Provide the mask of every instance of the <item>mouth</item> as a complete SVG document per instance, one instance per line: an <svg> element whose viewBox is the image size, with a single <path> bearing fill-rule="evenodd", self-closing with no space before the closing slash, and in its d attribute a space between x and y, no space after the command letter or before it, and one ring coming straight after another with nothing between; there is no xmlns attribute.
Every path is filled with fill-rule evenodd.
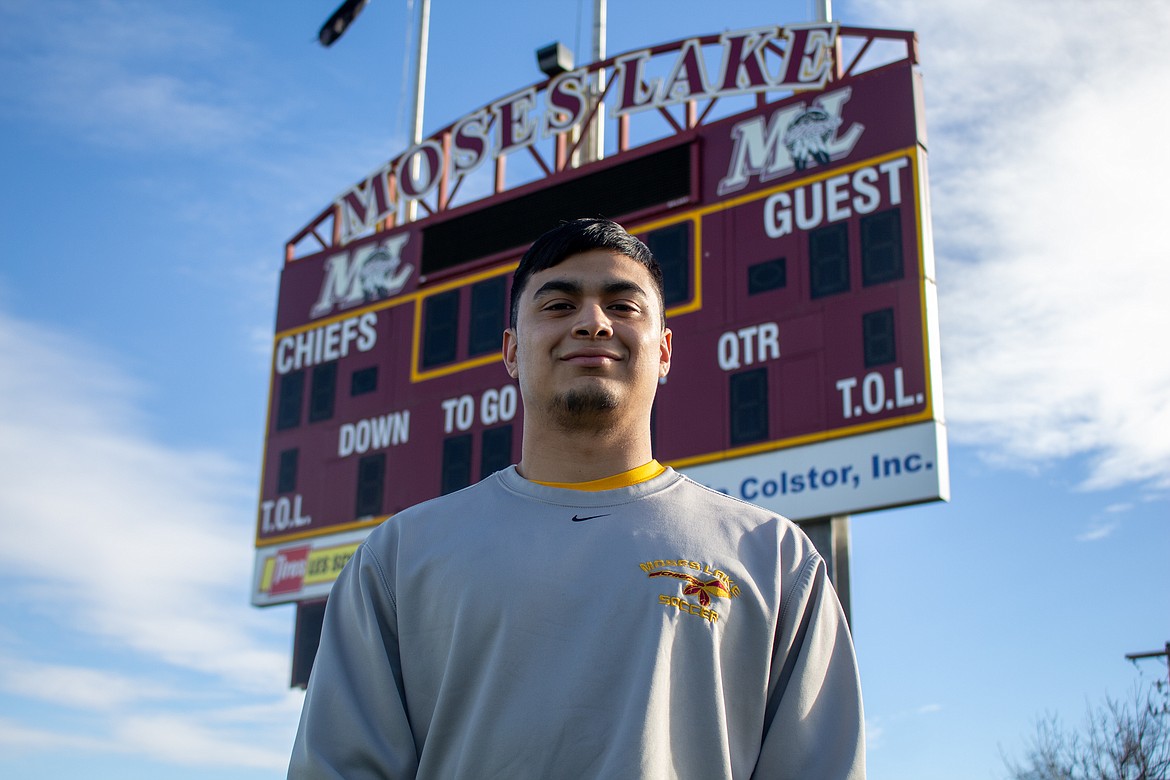
<svg viewBox="0 0 1170 780"><path fill-rule="evenodd" d="M611 352L599 350L579 350L564 355L559 359L564 363L581 367L606 367L617 362L622 358Z"/></svg>

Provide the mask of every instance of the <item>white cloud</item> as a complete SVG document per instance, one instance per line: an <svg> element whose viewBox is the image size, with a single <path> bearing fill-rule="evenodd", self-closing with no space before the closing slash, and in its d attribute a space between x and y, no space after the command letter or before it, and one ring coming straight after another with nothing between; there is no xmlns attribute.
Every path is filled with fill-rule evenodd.
<svg viewBox="0 0 1170 780"><path fill-rule="evenodd" d="M213 453L180 450L151 440L147 422L132 411L134 399L145 391L113 367L115 359L84 343L0 313L0 517L4 521L5 543L0 546L0 590L38 622L35 631L83 639L85 651L64 644L47 647L48 660L35 662L22 657L47 651L23 641L13 625L1 633L6 658L0 686L10 697L98 715L87 734L73 733L53 723L0 724L0 740L28 749L58 746L143 753L182 762L282 767L295 725L299 693L286 693L291 623L287 610L259 611L248 604L254 495L254 472Z"/></svg>
<svg viewBox="0 0 1170 780"><path fill-rule="evenodd" d="M65 734L52 730L35 728L6 719L0 718L0 744L12 750L20 749L25 750L82 750L88 752L109 750L109 745L104 741L85 736Z"/></svg>
<svg viewBox="0 0 1170 780"><path fill-rule="evenodd" d="M881 718L873 719L867 717L865 725L866 737L866 747L868 752L874 752L885 747L887 732L886 722L892 724L896 732L905 729L905 722L912 717L930 715L943 711L942 705L935 703L920 706L912 710L902 710Z"/></svg>
<svg viewBox="0 0 1170 780"><path fill-rule="evenodd" d="M231 675L267 688L285 662L274 654L256 653L245 626L222 618L221 610L235 598L245 600L250 558L250 515L240 515L253 499L252 474L213 453L176 451L150 441L126 403L139 391L105 362L89 357L90 348L0 314L0 398L0 459L5 487L0 496L0 515L11 520L0 556L8 571L39 585L40 592L85 616L95 630L189 668ZM210 635L223 653L206 654L203 641Z"/></svg>
<svg viewBox="0 0 1170 780"><path fill-rule="evenodd" d="M64 3L57 0L31 4L6 4L0 11L0 22L8 32L0 40L0 58L7 75L0 89L9 110L30 113L50 123L79 132L93 142L130 149L187 148L217 148L257 134L262 128L245 94L247 47L226 24L215 21L204 8L202 17L163 4L124 0L95 3Z"/></svg>
<svg viewBox="0 0 1170 780"><path fill-rule="evenodd" d="M173 690L129 676L90 668L28 662L18 659L4 659L0 676L0 688L14 695L58 704L77 709L107 710L146 700L165 698L175 695Z"/></svg>
<svg viewBox="0 0 1170 780"><path fill-rule="evenodd" d="M1170 5L1152 1L1118 4L1044 0L1022 4L991 0L922 4L899 0L868 4L880 24L915 28L922 42L930 145L935 246L938 257L946 407L952 438L979 445L998 458L1030 463L1088 455L1087 489L1134 483L1170 488L1170 368L1162 341L1170 329L1170 251L1166 250L1164 181L1170 178L1170 151L1157 130L1170 124L1170 104L1161 97L1170 78L1170 62L1162 38L1170 22Z"/></svg>
<svg viewBox="0 0 1170 780"><path fill-rule="evenodd" d="M224 766L281 769L286 768L288 756L286 752L252 744L239 738L238 730L230 726L212 727L194 721L190 716L176 714L164 716L141 716L126 718L117 723L118 741L128 748L166 761L190 765Z"/></svg>
<svg viewBox="0 0 1170 780"><path fill-rule="evenodd" d="M1091 524L1090 528L1075 537L1078 542L1090 542L1099 541L1108 538L1117 529L1119 524L1115 521L1111 522L1105 522L1097 520Z"/></svg>
<svg viewBox="0 0 1170 780"><path fill-rule="evenodd" d="M1115 503L1104 507L1101 513L1090 518L1086 525L1086 529L1074 537L1077 542L1092 542L1099 541L1109 538L1121 527L1124 514L1134 509L1133 503Z"/></svg>

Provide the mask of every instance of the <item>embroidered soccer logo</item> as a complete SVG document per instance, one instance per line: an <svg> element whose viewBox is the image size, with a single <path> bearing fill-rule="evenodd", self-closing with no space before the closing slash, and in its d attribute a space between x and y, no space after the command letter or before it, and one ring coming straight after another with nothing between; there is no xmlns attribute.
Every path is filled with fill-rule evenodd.
<svg viewBox="0 0 1170 780"><path fill-rule="evenodd" d="M718 578L704 581L687 574L671 571L660 570L649 573L648 577L669 577L682 580L688 583L683 590L683 594L689 596L697 595L700 604L704 607L710 606L712 596L727 599L732 596L722 582Z"/></svg>
<svg viewBox="0 0 1170 780"><path fill-rule="evenodd" d="M733 600L741 595L740 588L727 573L713 564L680 558L676 559L661 559L639 563L639 567L651 578L669 578L681 581L682 591L681 596L661 593L657 596L658 603L669 610L701 618L712 625L723 619L713 606L713 599ZM703 578L685 572L690 569ZM679 572L671 567L685 570Z"/></svg>

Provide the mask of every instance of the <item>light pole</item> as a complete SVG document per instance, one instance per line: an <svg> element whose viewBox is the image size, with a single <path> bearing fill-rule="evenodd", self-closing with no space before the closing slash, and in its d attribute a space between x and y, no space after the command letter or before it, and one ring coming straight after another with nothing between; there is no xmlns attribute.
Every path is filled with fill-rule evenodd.
<svg viewBox="0 0 1170 780"><path fill-rule="evenodd" d="M1140 659L1160 657L1166 657L1168 669L1168 682L1170 682L1170 642L1165 642L1165 650L1126 654L1126 658L1131 661L1135 662Z"/></svg>
<svg viewBox="0 0 1170 780"><path fill-rule="evenodd" d="M429 41L429 14L430 0L419 0L420 4L415 46L415 78L412 94L411 145L415 146L421 142L422 134L428 47ZM319 30L318 39L323 46L331 46L353 22L369 0L345 0ZM413 221L417 213L417 201L410 199L406 208L406 221ZM412 174L417 179L420 163L417 154L412 161Z"/></svg>

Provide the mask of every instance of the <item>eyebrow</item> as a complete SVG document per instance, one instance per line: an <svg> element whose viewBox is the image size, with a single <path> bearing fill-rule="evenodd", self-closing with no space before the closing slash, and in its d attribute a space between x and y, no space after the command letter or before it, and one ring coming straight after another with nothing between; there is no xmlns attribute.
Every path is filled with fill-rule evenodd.
<svg viewBox="0 0 1170 780"><path fill-rule="evenodd" d="M575 296L581 296L584 292L584 288L579 282L568 279L553 279L545 283L533 293L533 300L538 299L544 296L559 293ZM626 294L636 294L648 299L649 297L641 287L632 281L624 280L613 280L602 285L602 294L608 296Z"/></svg>

